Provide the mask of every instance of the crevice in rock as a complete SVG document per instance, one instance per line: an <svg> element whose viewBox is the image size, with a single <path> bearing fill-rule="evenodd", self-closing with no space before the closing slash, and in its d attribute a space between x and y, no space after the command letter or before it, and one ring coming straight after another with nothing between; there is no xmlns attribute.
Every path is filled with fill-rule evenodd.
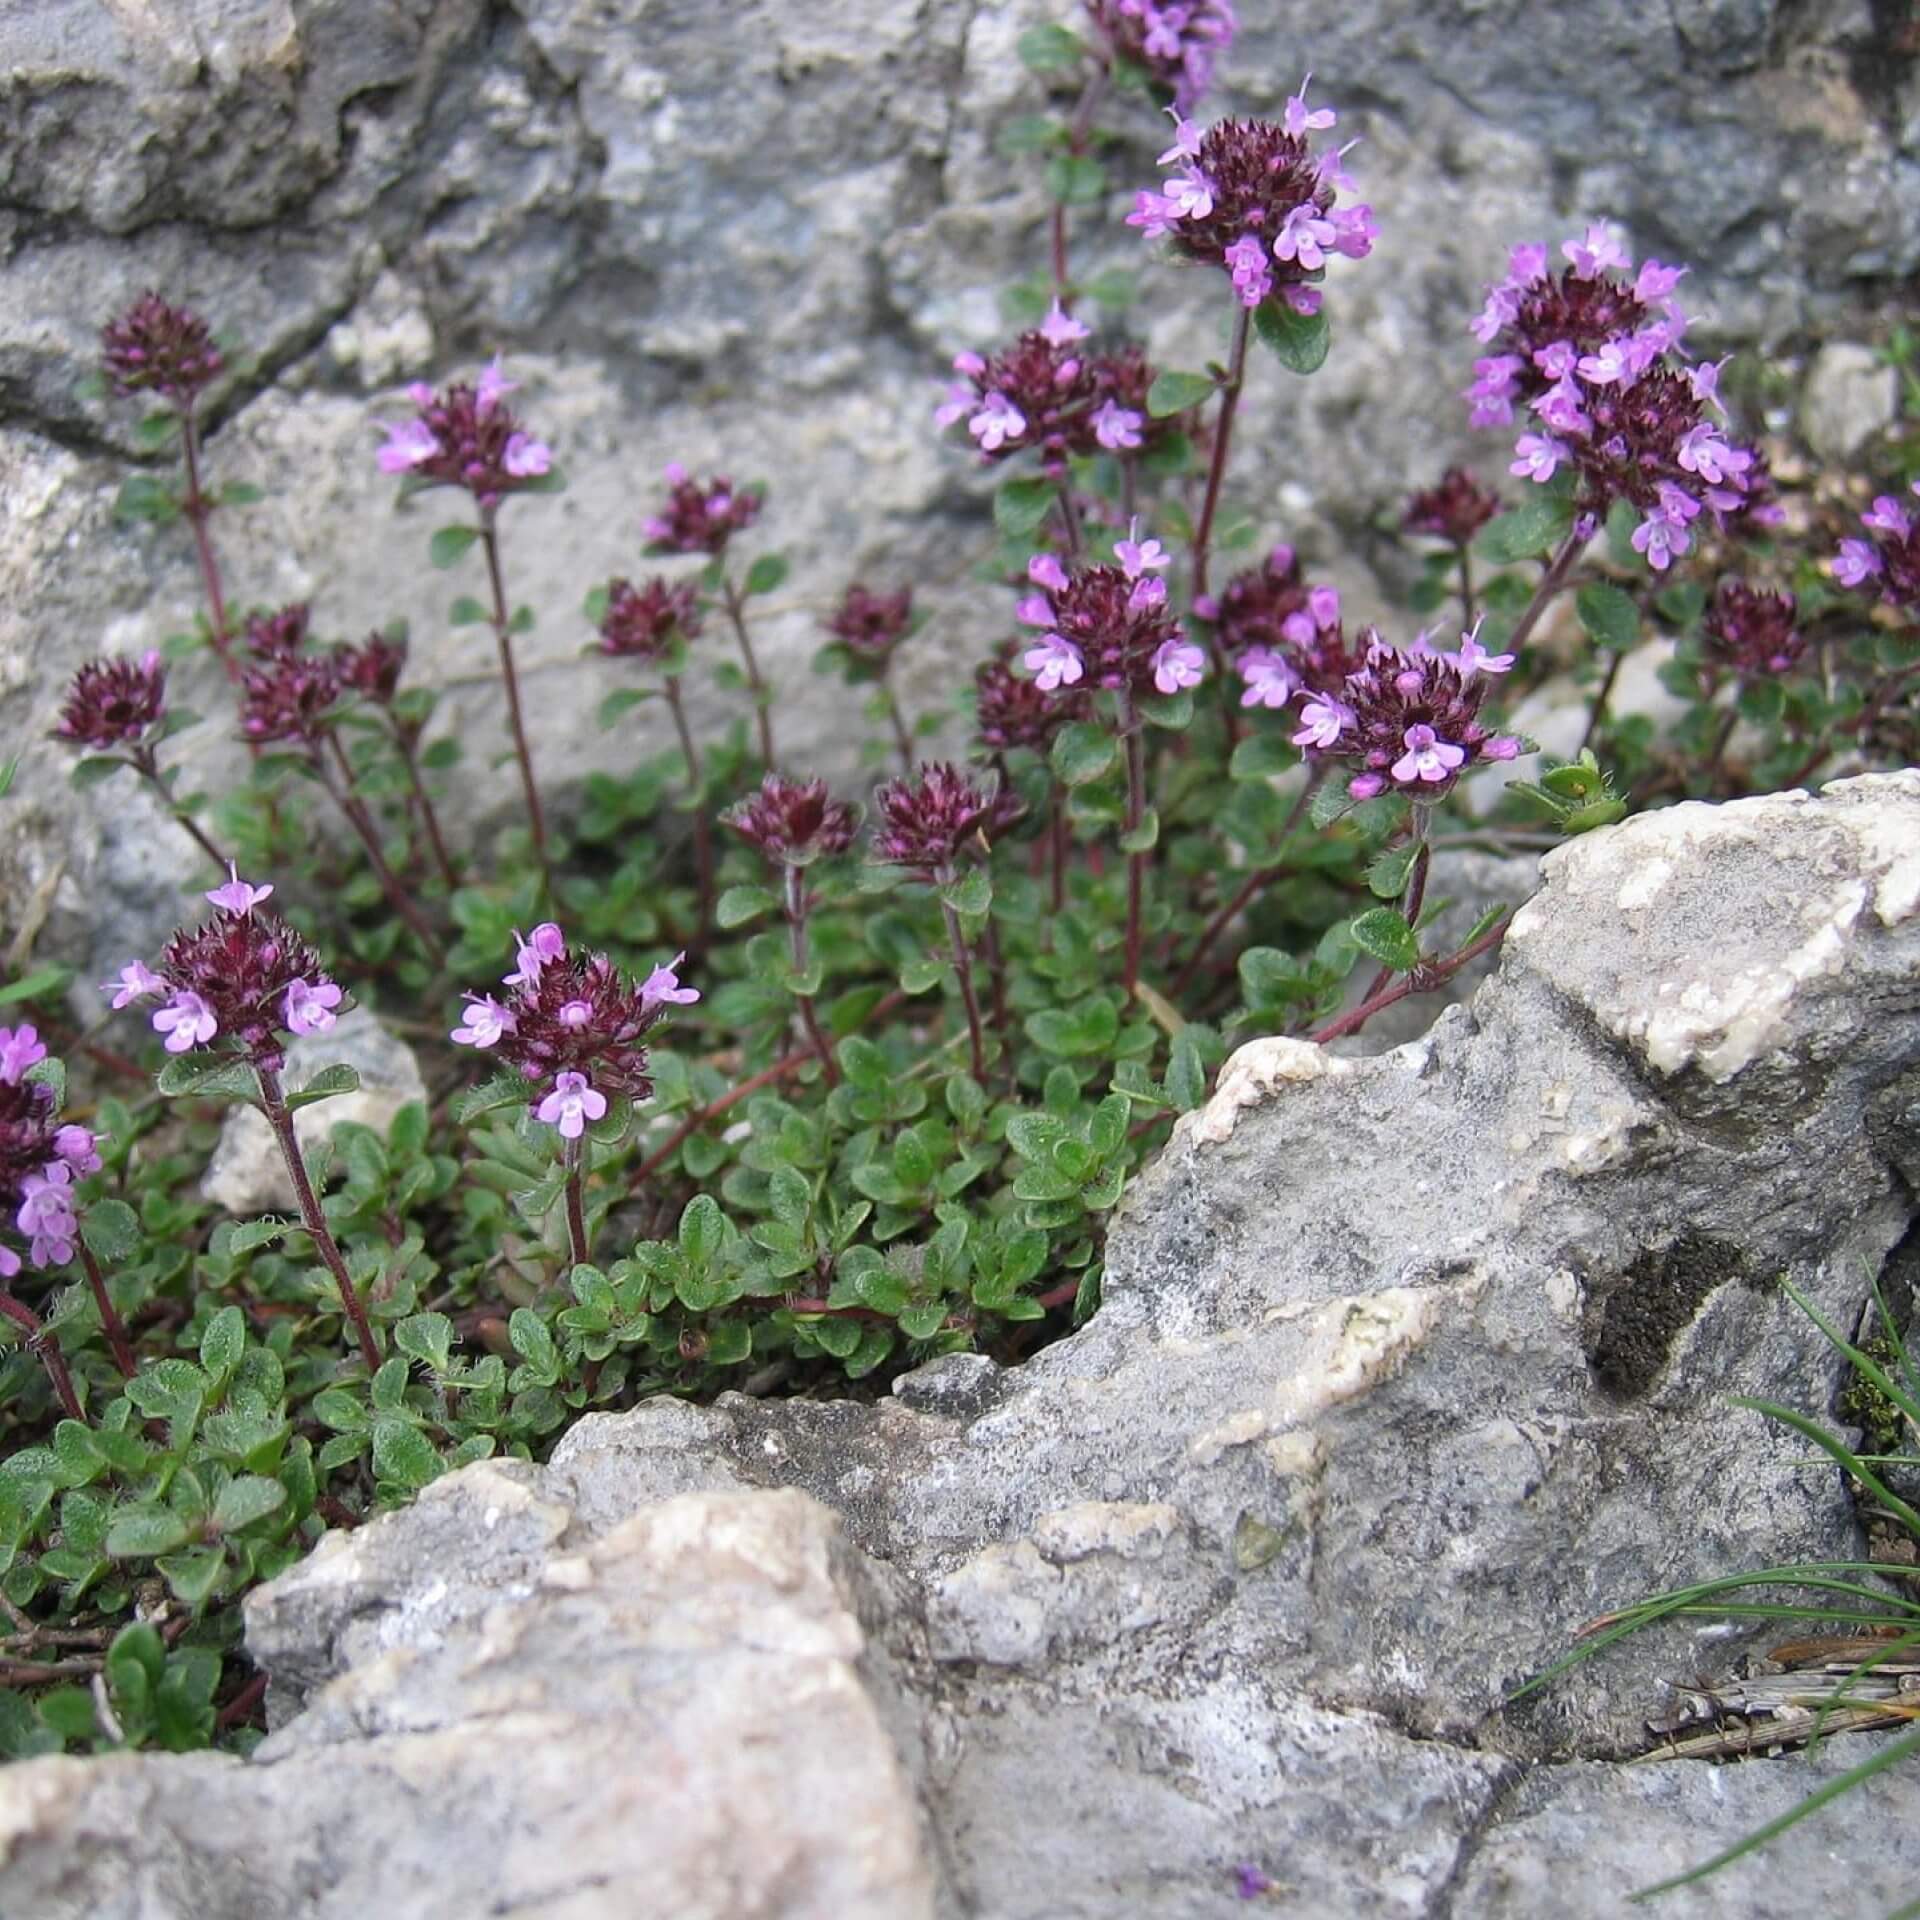
<svg viewBox="0 0 1920 1920"><path fill-rule="evenodd" d="M1728 1242L1688 1225L1663 1247L1642 1249L1618 1279L1589 1283L1596 1302L1590 1310L1585 1347L1588 1363L1599 1386L1615 1400L1637 1399L1647 1392L1667 1366L1675 1339L1694 1319L1710 1296L1731 1281L1754 1285L1745 1254Z"/></svg>

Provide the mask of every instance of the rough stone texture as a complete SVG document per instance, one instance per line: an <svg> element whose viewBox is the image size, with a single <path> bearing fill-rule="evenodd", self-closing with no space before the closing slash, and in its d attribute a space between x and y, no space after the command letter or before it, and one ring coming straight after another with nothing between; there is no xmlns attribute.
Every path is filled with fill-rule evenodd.
<svg viewBox="0 0 1920 1920"><path fill-rule="evenodd" d="M40 742L65 676L98 647L140 647L186 625L198 590L179 531L114 531L108 512L139 409L80 396L101 319L150 283L200 304L259 356L215 423L213 469L267 485L271 500L224 523L219 540L240 601L314 595L321 631L347 635L401 613L477 764L506 746L483 635L445 627L446 603L475 584L422 568L432 508L399 525L371 465L370 406L396 383L505 346L574 483L564 500L515 505L506 534L512 592L542 611L525 672L535 750L555 781L630 750L581 724L610 680L575 660L585 586L637 562L636 506L670 456L776 481L764 535L799 561L763 632L788 758L848 769L843 699L803 668L819 611L853 573L915 582L935 616L902 663L909 705L939 700L1007 618L965 575L985 532L985 489L964 458L933 443L927 409L947 355L997 334L996 286L1042 259L1043 201L995 140L1040 94L1013 54L1023 27L1074 13L1067 0L763 0L719 9L667 0L150 0L138 7L49 0L0 13L0 243L10 286L0 333L0 756L26 749L0 857L0 896L45 918L40 950L76 959L86 979L165 932L191 852L137 796L64 791L64 754ZM1799 340L1888 295L1920 264L1920 83L1891 11L1864 0L1614 0L1580 9L1282 1L1249 9L1218 109L1274 110L1308 66L1353 133L1384 235L1377 257L1334 275L1335 355L1310 384L1260 363L1241 418L1239 483L1269 534L1294 538L1364 616L1403 560L1371 531L1406 482L1502 443L1468 435L1458 397L1476 349L1463 324L1512 243L1612 214L1644 249L1693 263L1690 304L1714 316L1701 345ZM1218 351L1226 306L1218 277L1149 267L1148 333L1164 360L1189 366ZM1145 264L1133 234L1076 220L1076 265ZM1115 189L1152 180L1159 122L1136 109ZM214 723L177 743L197 777L226 778L237 752ZM206 671L181 676L188 703L220 716L226 693ZM505 789L462 779L450 809L485 815Z"/></svg>
<svg viewBox="0 0 1920 1920"><path fill-rule="evenodd" d="M1837 342L1821 348L1808 369L1800 401L1799 427L1812 452L1821 460L1847 461L1898 418L1898 377L1895 370L1869 348L1852 342Z"/></svg>
<svg viewBox="0 0 1920 1920"><path fill-rule="evenodd" d="M165 1916L190 1872L206 1913L333 1914L300 1878L322 1831L345 1889L445 1819L460 1871L529 1873L512 1837L552 1817L587 1873L681 1862L679 1800L623 1854L593 1821L662 1746L724 1802L783 1820L811 1869L977 1920L1225 1914L1239 1861L1282 1883L1276 1910L1307 1916L1616 1916L1622 1895L1724 1846L1866 1751L1859 1740L1780 1765L1604 1767L1668 1708L1670 1680L1723 1670L1761 1644L1712 1623L1629 1640L1519 1709L1502 1704L1594 1615L1655 1590L1746 1566L1857 1554L1850 1502L1797 1434L1727 1403L1756 1393L1830 1419L1841 1370L1776 1282L1787 1277L1845 1325L1912 1224L1920 1122L1920 771L1718 807L1685 805L1588 836L1548 856L1490 982L1421 1039L1375 1058L1336 1057L1283 1038L1247 1045L1129 1197L1110 1239L1105 1305L1085 1329L1014 1371L956 1355L903 1378L890 1402L663 1402L577 1424L545 1467L489 1462L439 1483L414 1508L337 1537L250 1602L249 1646L273 1675L276 1731L254 1762L36 1762L0 1774L0 1865L61 1894L47 1914L110 1913L143 1855ZM1920 1863L1911 1772L1827 1811L1819 1828L1690 1898L1696 1916L1883 1912ZM828 1845L805 1814L818 1773L839 1777L843 1740L875 1812ZM192 1792L218 1807L203 1851L135 1810L181 1806ZM269 1806L284 1854L261 1892L238 1835ZM612 1912L522 1880L521 1912ZM824 1905L699 1906L646 1911L826 1913ZM383 1910L440 1914L410 1878ZM711 1827L695 1826L703 1859L734 1859ZM799 1548L717 1546L764 1529ZM837 1511L842 1537L793 1488Z"/></svg>
<svg viewBox="0 0 1920 1920"><path fill-rule="evenodd" d="M343 1123L354 1122L384 1133L402 1106L428 1097L413 1051L365 1008L356 1007L339 1017L329 1032L295 1037L288 1046L285 1082L290 1091L299 1091L322 1069L341 1063L352 1067L360 1074L360 1089L299 1110L295 1115L295 1133L308 1151ZM204 1197L236 1215L295 1208L297 1198L265 1117L251 1107L237 1106L229 1111L201 1184Z"/></svg>
<svg viewBox="0 0 1920 1920"><path fill-rule="evenodd" d="M486 1471L428 1492L417 1511L427 1526L451 1504L482 1542L537 1531L536 1550L493 1566L494 1581L422 1640L388 1629L386 1654L338 1680L246 1764L215 1756L41 1762L11 1771L0 1788L0 1888L17 1920L260 1920L387 1913L431 1920L511 1913L551 1920L741 1920L933 1920L935 1877L914 1790L893 1725L896 1651L871 1626L888 1615L881 1578L845 1547L833 1518L803 1496L700 1495L650 1508L597 1539L563 1542L565 1510L525 1505L519 1483ZM344 1538L316 1553L306 1573L348 1608L383 1609L364 1550Z"/></svg>

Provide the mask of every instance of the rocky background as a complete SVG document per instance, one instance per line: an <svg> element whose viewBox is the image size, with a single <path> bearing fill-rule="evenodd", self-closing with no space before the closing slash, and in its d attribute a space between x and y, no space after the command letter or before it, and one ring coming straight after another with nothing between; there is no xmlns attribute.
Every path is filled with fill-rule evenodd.
<svg viewBox="0 0 1920 1920"><path fill-rule="evenodd" d="M136 405L82 398L102 321L149 285L198 306L257 356L219 411L211 467L269 490L218 529L234 593L246 604L312 597L321 634L349 636L401 614L470 756L453 804L485 813L505 732L485 634L447 628L447 604L476 583L425 568L432 507L400 520L372 461L380 403L405 379L448 375L502 348L527 384L518 398L570 472L568 495L516 504L506 529L511 592L542 615L526 659L536 758L554 773L622 762L633 746L591 725L606 677L578 659L585 588L640 563L637 517L669 458L771 482L764 537L796 558L762 643L782 681L781 737L796 764L849 767L843 700L805 670L818 614L852 576L913 584L937 614L902 663L911 705L939 703L1006 622L1005 606L967 580L987 536L984 476L934 435L928 414L950 354L1000 335L996 289L1042 260L1044 211L1029 161L1001 157L995 137L1041 98L1013 51L1024 27L1078 14L1063 0L76 0L0 7L0 758L25 752L0 839L0 930L13 951L115 963L172 923L183 849L129 785L70 794L64 754L42 741L71 668L98 649L139 649L187 626L198 599L183 530L115 529L109 508L135 450ZM1613 217L1641 250L1690 263L1703 342L1787 351L1871 327L1920 262L1920 90L1910 9L1876 0L1613 0L1549 8L1514 0L1247 1L1213 110L1273 111L1312 67L1317 98L1336 104L1384 234L1375 257L1333 275L1334 356L1308 384L1261 362L1239 442L1240 495L1266 535L1293 537L1363 611L1376 611L1399 562L1374 529L1382 510L1456 456L1504 465L1499 439L1468 434L1458 397L1476 348L1463 327L1512 243ZM1177 272L1116 223L1165 134L1134 101L1108 225L1076 215L1076 267L1139 266L1150 297L1137 316L1165 363L1194 365L1223 341L1228 307L1218 275ZM1889 417L1893 376L1854 343L1816 364L1809 413L1840 444ZM216 721L177 742L196 780L219 781L235 766L224 690L202 672L177 691Z"/></svg>

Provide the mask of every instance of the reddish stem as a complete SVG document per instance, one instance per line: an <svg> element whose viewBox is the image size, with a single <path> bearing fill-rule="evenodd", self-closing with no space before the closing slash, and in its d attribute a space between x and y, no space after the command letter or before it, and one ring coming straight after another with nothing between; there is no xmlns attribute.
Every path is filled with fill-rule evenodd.
<svg viewBox="0 0 1920 1920"><path fill-rule="evenodd" d="M759 667L744 617L744 601L731 578L723 578L723 600L741 652L754 705L762 760L768 771L774 768L774 753L767 688Z"/></svg>
<svg viewBox="0 0 1920 1920"><path fill-rule="evenodd" d="M564 1149L566 1211L573 1265L577 1266L589 1263L589 1247L584 1214L583 1193L585 1140L584 1135L565 1140Z"/></svg>
<svg viewBox="0 0 1920 1920"><path fill-rule="evenodd" d="M332 1274L370 1376L378 1370L380 1362L367 1314L312 1188L277 1070L255 1061L254 1070L261 1096L261 1107L275 1138L295 1190L303 1226Z"/></svg>
<svg viewBox="0 0 1920 1920"><path fill-rule="evenodd" d="M367 809L352 791L353 772L336 735L331 729L325 735L326 745L331 749L343 784L335 785L324 758L316 752L314 760L322 779L361 840L386 899L422 943L437 967L445 961L445 949L413 898L389 866L380 847L377 826Z"/></svg>
<svg viewBox="0 0 1920 1920"><path fill-rule="evenodd" d="M149 783L176 822L218 868L225 868L229 862L192 818L177 805L160 774L155 756L149 746L142 744L135 747L131 763L142 778Z"/></svg>
<svg viewBox="0 0 1920 1920"><path fill-rule="evenodd" d="M789 863L784 869L785 889L785 912L789 930L792 965L796 974L805 974L809 960L806 921L808 902L803 869ZM839 1078L829 1045L819 1025L812 994L796 990L794 995L804 1027L817 1053L829 1087L837 1086Z"/></svg>
<svg viewBox="0 0 1920 1920"><path fill-rule="evenodd" d="M435 863L450 893L459 886L458 877L442 834L436 811L426 788L416 754L417 741L414 733L396 721L394 725L394 734L429 840Z"/></svg>
<svg viewBox="0 0 1920 1920"><path fill-rule="evenodd" d="M255 1672L216 1714L215 1725L216 1732L226 1732L249 1718L263 1702L269 1683L269 1675L262 1670Z"/></svg>
<svg viewBox="0 0 1920 1920"><path fill-rule="evenodd" d="M193 532L198 566L211 618L211 641L231 681L237 682L242 678L239 663L232 657L230 628L219 566L211 543L209 524L214 505L202 488L198 431L191 401L180 412L181 441L188 488L181 508Z"/></svg>
<svg viewBox="0 0 1920 1920"><path fill-rule="evenodd" d="M703 943L710 928L713 897L713 854L710 824L706 814L702 790L703 775L701 761L685 714L678 676L668 674L664 679L664 688L687 768L692 817L699 900L699 932Z"/></svg>
<svg viewBox="0 0 1920 1920"><path fill-rule="evenodd" d="M1128 784L1126 824L1129 836L1141 828L1146 808L1144 749L1141 728L1130 690L1123 688L1118 693L1123 748L1125 753ZM1128 852L1124 986L1130 998L1138 981L1142 956L1144 885L1148 854L1144 851Z"/></svg>
<svg viewBox="0 0 1920 1920"><path fill-rule="evenodd" d="M26 1343L39 1357L47 1372L55 1393L67 1416L84 1424L89 1424L74 1389L70 1374L55 1337L46 1330L36 1315L4 1289L0 1289L0 1315L12 1320L26 1334Z"/></svg>
<svg viewBox="0 0 1920 1920"><path fill-rule="evenodd" d="M913 775L916 761L910 734L897 697L890 683L883 679L882 690L904 774Z"/></svg>
<svg viewBox="0 0 1920 1920"><path fill-rule="evenodd" d="M986 1054L979 1004L973 981L971 959L958 913L944 898L945 888L951 885L956 876L949 866L936 873L936 881L942 892L941 905L969 1029L971 1068L974 1079L984 1088L987 1082Z"/></svg>
<svg viewBox="0 0 1920 1920"><path fill-rule="evenodd" d="M77 1251L87 1277L105 1335L117 1366L123 1377L130 1379L136 1376L137 1366L125 1326L111 1300L103 1274L90 1247L82 1237L76 1241Z"/></svg>
<svg viewBox="0 0 1920 1920"><path fill-rule="evenodd" d="M1310 1036L1311 1043L1325 1045L1359 1030L1376 1013L1415 993L1431 991L1476 958L1500 944L1511 921L1508 916L1468 946L1442 961L1422 964L1400 980L1375 995Z"/></svg>
<svg viewBox="0 0 1920 1920"><path fill-rule="evenodd" d="M534 847L549 899L555 896L544 818L525 729L511 638L511 618L503 579L496 523L496 508L489 507L482 510L480 532L493 604L492 621L509 712L510 725L523 785Z"/></svg>

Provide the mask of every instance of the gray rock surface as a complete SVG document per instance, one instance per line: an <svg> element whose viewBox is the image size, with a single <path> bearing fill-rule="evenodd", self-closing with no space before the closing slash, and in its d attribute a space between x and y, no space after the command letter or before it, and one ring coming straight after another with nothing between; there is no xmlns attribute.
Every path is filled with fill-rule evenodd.
<svg viewBox="0 0 1920 1920"><path fill-rule="evenodd" d="M200 305L258 358L219 408L208 456L216 476L260 482L271 497L218 529L235 597L252 604L313 595L320 631L348 636L402 614L476 767L506 747L484 636L445 624L448 602L476 584L421 565L431 510L399 523L371 466L372 414L400 380L453 371L502 346L527 384L519 397L572 474L568 496L514 507L506 535L512 592L542 615L524 653L534 750L556 784L665 736L650 708L607 737L582 724L612 680L576 659L585 587L638 563L637 511L668 458L775 481L764 534L799 562L764 622L786 757L849 771L843 700L804 669L819 612L854 574L916 584L934 617L902 663L908 706L925 709L1006 624L967 576L986 537L984 487L963 456L934 444L927 413L948 355L998 335L996 286L1042 259L1043 200L998 136L1042 97L1014 54L1021 29L1076 14L1068 0L764 0L719 9L646 0L148 0L137 7L49 0L0 12L0 235L10 292L0 316L0 756L26 752L0 848L0 899L45 903L41 948L96 971L165 932L191 853L116 788L67 794L64 754L40 742L66 676L100 647L139 648L187 625L199 591L179 530L115 529L109 511L140 410L82 396L101 321L149 284ZM1307 69L1364 144L1356 161L1384 231L1375 259L1335 276L1336 353L1308 385L1260 363L1243 411L1238 489L1267 534L1293 538L1363 617L1377 612L1375 514L1409 482L1501 442L1468 434L1458 396L1476 351L1463 326L1511 243L1611 215L1647 250L1691 262L1703 346L1802 336L1901 286L1920 262L1920 83L1886 8L1747 0L1616 0L1580 7L1250 4L1214 109L1274 111ZM1121 115L1110 224L1076 216L1075 265L1144 267L1152 348L1175 366L1217 354L1225 310L1217 278L1152 263L1117 217L1163 141L1144 105ZM210 724L176 743L198 779L227 780L237 765L224 687L202 669L179 688ZM445 797L465 836L511 787L462 778ZM727 709L694 674L704 721Z"/></svg>
<svg viewBox="0 0 1920 1920"><path fill-rule="evenodd" d="M936 1872L894 1726L897 1651L886 1641L884 1579L845 1546L831 1517L803 1496L695 1496L651 1508L597 1539L560 1546L567 1516L488 1470L426 1494L418 1510L429 1526L451 1500L482 1542L539 1532L541 1550L502 1563L483 1604L337 1684L245 1764L216 1756L42 1762L8 1776L0 1818L0 1891L14 1920L260 1920L292 1914L356 1919L375 1912L444 1920L513 1913L558 1920L840 1920L932 1920ZM382 1605L364 1586L365 1560L345 1538L317 1552L308 1570L348 1604Z"/></svg>
<svg viewBox="0 0 1920 1920"><path fill-rule="evenodd" d="M1850 1325L1872 1275L1911 1235L1920 1115L1920 771L1720 807L1684 805L1584 837L1548 857L1489 983L1421 1039L1377 1058L1334 1057L1288 1039L1250 1043L1130 1194L1109 1240L1105 1305L1083 1330L1013 1371L955 1356L901 1379L889 1402L662 1402L578 1423L545 1466L488 1462L441 1481L415 1507L329 1541L249 1603L249 1647L273 1675L275 1731L254 1762L38 1761L0 1773L0 1883L60 1890L46 1914L111 1913L142 1858L168 1920L191 1871L206 1913L234 1912L257 1867L236 1836L270 1807L282 1854L249 1911L266 1919L338 1912L299 1878L324 1832L335 1881L354 1890L392 1855L399 1916L445 1912L410 1877L432 1820L465 1848L469 1805L494 1818L458 1869L524 1865L511 1837L581 1792L558 1831L592 1871L678 1869L677 1800L621 1854L591 1823L662 1744L700 1788L796 1822L795 1856L944 1912L986 1920L1227 1914L1241 1862L1275 1881L1274 1911L1310 1916L1617 1916L1625 1894L1727 1845L1868 1750L1862 1739L1777 1764L1612 1766L1670 1706L1670 1683L1758 1656L1767 1640L1705 1621L1627 1640L1518 1708L1503 1703L1597 1614L1659 1589L1747 1567L1858 1554L1851 1502L1798 1434L1728 1403L1759 1394L1831 1421L1841 1369L1780 1280ZM1878 1915L1909 1891L1920 1857L1910 1770L1688 1898L1693 1916ZM874 1812L809 1852L806 1796L847 1740ZM131 1838L133 1810L211 1801L213 1842ZM612 1912L533 1876L515 1912ZM826 1914L807 1891L723 1911ZM802 1607L820 1640L767 1623ZM693 1826L709 1860L732 1831Z"/></svg>
<svg viewBox="0 0 1920 1920"><path fill-rule="evenodd" d="M300 1091L317 1074L331 1065L349 1065L361 1076L358 1090L301 1109L294 1115L296 1135L308 1155L343 1122L362 1124L383 1135L402 1106L427 1099L426 1089L412 1049L364 1007L355 1007L338 1017L328 1032L295 1037L288 1046L285 1082L290 1091ZM230 1107L201 1185L203 1196L233 1215L293 1209L297 1203L291 1180L265 1117L252 1107Z"/></svg>
<svg viewBox="0 0 1920 1920"><path fill-rule="evenodd" d="M1897 372L1870 348L1853 342L1834 342L1820 349L1808 369L1800 398L1799 427L1812 452L1821 459L1844 463L1894 423L1898 416L1899 388Z"/></svg>

